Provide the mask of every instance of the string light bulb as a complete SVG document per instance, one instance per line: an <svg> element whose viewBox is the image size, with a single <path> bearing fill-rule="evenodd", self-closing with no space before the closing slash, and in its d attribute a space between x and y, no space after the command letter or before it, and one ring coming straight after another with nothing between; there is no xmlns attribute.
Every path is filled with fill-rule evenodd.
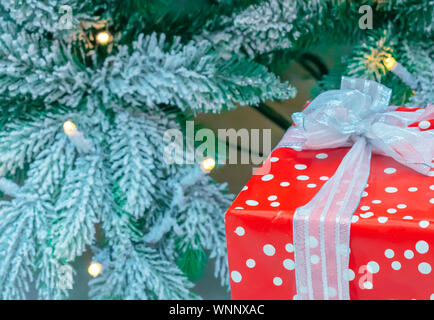
<svg viewBox="0 0 434 320"><path fill-rule="evenodd" d="M102 269L102 265L100 263L96 262L92 262L89 266L88 268L88 272L91 276L95 278L96 277L101 273Z"/></svg>
<svg viewBox="0 0 434 320"><path fill-rule="evenodd" d="M100 31L96 36L96 41L101 45L105 45L109 42L111 38L110 34L106 31Z"/></svg>
<svg viewBox="0 0 434 320"><path fill-rule="evenodd" d="M389 54L384 60L383 62L387 70L393 70L395 67L397 63L397 61Z"/></svg>
<svg viewBox="0 0 434 320"><path fill-rule="evenodd" d="M72 121L68 120L64 122L63 127L64 131L68 136L72 136L77 134L77 130L78 131L76 126Z"/></svg>
<svg viewBox="0 0 434 320"><path fill-rule="evenodd" d="M418 87L418 80L401 64L394 59L391 54L386 54L385 59L384 57L383 63L387 70L391 71L393 73L398 77L408 86L414 90Z"/></svg>
<svg viewBox="0 0 434 320"><path fill-rule="evenodd" d="M216 164L214 159L212 158L207 158L203 160L201 164L201 169L205 172L209 172L214 169L215 165Z"/></svg>
<svg viewBox="0 0 434 320"><path fill-rule="evenodd" d="M72 121L68 120L63 123L63 129L65 133L68 137L71 142L77 147L80 152L88 153L91 149L92 145L90 141L84 137L83 133L79 131L77 127Z"/></svg>

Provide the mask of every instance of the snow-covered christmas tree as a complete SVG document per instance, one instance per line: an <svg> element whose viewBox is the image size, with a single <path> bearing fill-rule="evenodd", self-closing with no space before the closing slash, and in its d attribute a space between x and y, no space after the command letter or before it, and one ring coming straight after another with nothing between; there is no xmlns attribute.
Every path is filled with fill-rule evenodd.
<svg viewBox="0 0 434 320"><path fill-rule="evenodd" d="M91 247L94 258L88 271L96 277L90 281L90 297L97 299L177 299L194 298L191 281L209 257L215 264L215 273L224 286L228 282L224 225L224 213L233 197L225 192L225 185L216 183L199 164L169 164L164 160L163 135L169 129L184 129L186 121L203 112L215 113L241 106L255 106L269 100L284 100L295 96L295 88L280 79L279 74L290 61L303 59L305 53L320 43L346 43L352 50L333 71L326 75L315 75L319 79L315 94L338 86L342 74L374 79L394 89L393 103L422 107L433 100L434 4L432 0L358 1L325 0L95 0L1 0L0 8L0 189L4 200L0 204L0 299L24 299L32 287L36 289L40 299L66 299L73 283L73 261ZM361 5L373 9L372 28L360 27Z"/></svg>

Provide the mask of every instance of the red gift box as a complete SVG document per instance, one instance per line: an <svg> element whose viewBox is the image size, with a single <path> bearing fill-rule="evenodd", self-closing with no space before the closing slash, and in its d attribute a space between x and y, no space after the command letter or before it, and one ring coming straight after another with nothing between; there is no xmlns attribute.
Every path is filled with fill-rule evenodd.
<svg viewBox="0 0 434 320"><path fill-rule="evenodd" d="M434 172L432 168L429 176L425 176L385 156L373 154L368 183L360 203L352 219L351 228L349 267L346 275L349 281L351 299L434 299ZM240 193L226 214L226 228L232 299L296 299L296 288L292 221L295 210L309 202L324 184L335 172L349 148L298 151L290 148L277 148L258 171L266 173L254 175ZM427 127L425 122L419 126L420 130L433 130L433 122ZM412 112L418 109L397 109Z"/></svg>

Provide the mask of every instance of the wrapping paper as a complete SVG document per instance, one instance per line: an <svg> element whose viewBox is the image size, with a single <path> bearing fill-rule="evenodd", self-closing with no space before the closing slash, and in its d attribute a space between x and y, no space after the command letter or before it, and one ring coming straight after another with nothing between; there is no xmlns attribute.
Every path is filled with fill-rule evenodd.
<svg viewBox="0 0 434 320"><path fill-rule="evenodd" d="M372 158L369 178L360 203L352 219L351 230L349 268L344 274L349 281L350 299L434 299L434 170L425 176L385 156L374 154ZM335 171L350 148L344 148L299 151L288 148L277 148L264 163L263 168L271 168L267 173L254 175L229 209L226 216L226 226L232 297L236 299L297 299L292 220L296 209L308 203ZM431 118L409 125L422 131L434 129L434 125ZM398 108L401 112L422 112L425 110ZM317 245L318 239L311 238L311 247ZM335 296L334 288L330 288L330 297ZM311 263L316 264L313 257Z"/></svg>

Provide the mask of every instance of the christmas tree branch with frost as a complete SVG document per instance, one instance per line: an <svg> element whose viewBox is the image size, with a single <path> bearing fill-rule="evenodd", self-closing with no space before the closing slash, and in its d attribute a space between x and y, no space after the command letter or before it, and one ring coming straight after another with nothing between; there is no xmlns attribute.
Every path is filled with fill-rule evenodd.
<svg viewBox="0 0 434 320"><path fill-rule="evenodd" d="M294 90L262 65L238 55L223 59L209 41L166 34L155 25L155 30L148 30L153 15L133 15L136 7L144 13L152 9L139 1L101 1L96 4L89 1L3 1L0 7L0 77L1 89L0 166L0 188L7 197L0 205L0 294L3 299L24 299L30 287L35 286L41 299L67 298L69 288L64 286L58 274L91 246L95 262L102 266L102 272L90 284L90 297L100 299L177 299L194 298L188 278L199 272L208 257L215 261L215 273L224 285L228 282L223 215L233 197L225 193L226 187L215 182L196 165L167 164L163 159L163 136L167 129L182 129L182 120L200 112L217 112L240 105L253 105L269 99L285 99L293 96ZM70 8L72 15L71 28L65 31L59 24L62 19L60 8Z"/></svg>
<svg viewBox="0 0 434 320"><path fill-rule="evenodd" d="M163 136L167 129L183 129L184 121L202 112L216 113L239 106L256 105L267 100L281 100L294 97L296 90L277 75L285 65L321 43L347 44L353 49L332 72L321 79L315 93L338 87L341 74L374 79L394 89L393 103L422 107L433 100L433 70L434 4L432 0L360 1L323 0L147 0L2 0L0 8L0 190L4 196L0 206L0 299L26 299L30 288L36 288L40 299L68 298L69 290L59 275L59 270L72 270L71 264L88 249L92 250L96 277L90 281L90 297L97 299L177 299L194 298L191 281L209 257L215 262L215 273L224 285L228 283L223 214L233 198L225 192L225 186L214 181L196 165L167 164L163 159ZM386 57L395 59L414 76L417 86L412 88L389 70L384 62ZM374 8L374 29L365 31L358 26L360 6L366 4Z"/></svg>

